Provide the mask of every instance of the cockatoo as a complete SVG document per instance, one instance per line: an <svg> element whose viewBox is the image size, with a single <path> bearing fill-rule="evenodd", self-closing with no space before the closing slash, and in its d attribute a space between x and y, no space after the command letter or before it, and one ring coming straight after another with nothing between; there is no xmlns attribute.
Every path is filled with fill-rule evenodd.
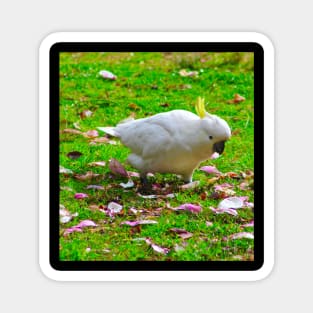
<svg viewBox="0 0 313 313"><path fill-rule="evenodd" d="M98 129L119 138L123 144L131 150L127 160L135 168L139 170L141 181L145 186L147 183L147 173L171 173L180 175L186 183L192 181L193 172L199 165L203 161L209 159L214 152L221 154L224 150L224 145L231 135L231 131L229 126L226 121L215 115L210 114L205 111L204 99L199 97L196 103L196 111L198 115L185 110L174 110L167 112L154 115L150 117L127 121L119 123L116 127L98 127Z"/></svg>

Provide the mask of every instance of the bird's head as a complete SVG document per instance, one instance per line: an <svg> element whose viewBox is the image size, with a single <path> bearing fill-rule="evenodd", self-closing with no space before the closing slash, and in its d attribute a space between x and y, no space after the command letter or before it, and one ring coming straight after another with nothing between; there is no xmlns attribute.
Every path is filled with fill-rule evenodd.
<svg viewBox="0 0 313 313"><path fill-rule="evenodd" d="M198 97L196 104L196 111L201 120L201 137L205 144L212 145L213 147L213 152L216 152L220 154L224 151L225 142L229 139L231 135L231 131L229 126L226 121L219 117L215 115L210 114L206 112L203 98Z"/></svg>

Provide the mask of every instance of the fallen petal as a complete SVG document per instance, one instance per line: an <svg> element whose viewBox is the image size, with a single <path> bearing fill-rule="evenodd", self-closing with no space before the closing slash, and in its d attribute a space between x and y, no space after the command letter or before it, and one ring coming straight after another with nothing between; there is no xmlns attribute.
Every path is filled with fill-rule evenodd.
<svg viewBox="0 0 313 313"><path fill-rule="evenodd" d="M219 209L235 209L242 208L244 205L244 201L239 197L230 197L221 201L218 206Z"/></svg>
<svg viewBox="0 0 313 313"><path fill-rule="evenodd" d="M151 246L153 250L159 253L166 254L170 251L170 249L162 247L153 243L150 238L146 238L145 242L150 246Z"/></svg>
<svg viewBox="0 0 313 313"><path fill-rule="evenodd" d="M179 71L180 76L185 77L190 77L197 76L198 74L198 72L196 71L188 71L185 69L183 69Z"/></svg>
<svg viewBox="0 0 313 313"><path fill-rule="evenodd" d="M238 214L238 212L236 210L232 209L225 209L210 207L210 208L213 212L217 214L221 214L225 213L235 216L239 215Z"/></svg>
<svg viewBox="0 0 313 313"><path fill-rule="evenodd" d="M209 174L221 174L220 171L217 170L216 167L212 166L204 166L199 169Z"/></svg>
<svg viewBox="0 0 313 313"><path fill-rule="evenodd" d="M85 188L88 189L100 190L104 190L106 189L102 186L98 185L89 185Z"/></svg>
<svg viewBox="0 0 313 313"><path fill-rule="evenodd" d="M110 212L113 213L117 213L121 212L121 211L123 208L123 206L119 204L114 202L110 202L108 205L108 207L107 207Z"/></svg>
<svg viewBox="0 0 313 313"><path fill-rule="evenodd" d="M152 220L139 220L137 221L125 221L120 224L123 225L127 225L133 227L138 225L151 224L156 224L159 222Z"/></svg>
<svg viewBox="0 0 313 313"><path fill-rule="evenodd" d="M81 228L93 226L97 226L98 225L94 222L90 220L84 220L82 221L77 225L75 227Z"/></svg>
<svg viewBox="0 0 313 313"><path fill-rule="evenodd" d="M210 159L216 159L220 157L220 154L216 152L215 152L211 155Z"/></svg>
<svg viewBox="0 0 313 313"><path fill-rule="evenodd" d="M179 187L181 190L185 190L192 189L198 186L199 186L200 182L199 181L196 181L182 185Z"/></svg>
<svg viewBox="0 0 313 313"><path fill-rule="evenodd" d="M86 198L89 196L87 194L83 193L76 193L74 196L75 199L81 199Z"/></svg>
<svg viewBox="0 0 313 313"><path fill-rule="evenodd" d="M89 166L99 166L103 167L107 164L106 163L105 161L96 161L98 162L93 162L86 164Z"/></svg>
<svg viewBox="0 0 313 313"><path fill-rule="evenodd" d="M111 80L116 80L117 78L114 74L106 70L103 70L98 73L103 77L103 78Z"/></svg>
<svg viewBox="0 0 313 313"><path fill-rule="evenodd" d="M246 232L242 232L234 234L233 234L229 236L229 240L230 238L231 240L244 238L250 239L254 239L254 235L252 233Z"/></svg>
<svg viewBox="0 0 313 313"><path fill-rule="evenodd" d="M179 236L184 239L187 239L193 236L193 234L189 232L184 229L176 228L171 228L170 231L175 233Z"/></svg>
<svg viewBox="0 0 313 313"><path fill-rule="evenodd" d="M201 206L188 203L172 209L176 211L181 210L185 210L189 211L193 213L198 213L202 211L202 207Z"/></svg>
<svg viewBox="0 0 313 313"><path fill-rule="evenodd" d="M134 187L134 182L131 180L130 180L126 183L120 183L120 187L121 186L124 188L130 188Z"/></svg>
<svg viewBox="0 0 313 313"><path fill-rule="evenodd" d="M83 134L84 137L90 138L94 138L99 136L99 134L97 130L90 130L84 133Z"/></svg>
<svg viewBox="0 0 313 313"><path fill-rule="evenodd" d="M72 170L64 168L63 166L59 166L59 173L66 174L71 174L74 172Z"/></svg>

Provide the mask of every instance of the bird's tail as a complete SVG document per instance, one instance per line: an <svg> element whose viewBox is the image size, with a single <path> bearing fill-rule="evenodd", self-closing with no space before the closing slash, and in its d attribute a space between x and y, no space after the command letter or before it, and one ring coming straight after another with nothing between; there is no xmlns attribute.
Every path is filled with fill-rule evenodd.
<svg viewBox="0 0 313 313"><path fill-rule="evenodd" d="M98 130L99 128L99 130L104 132L110 135L115 137L119 137L119 134L116 132L115 127L97 127Z"/></svg>

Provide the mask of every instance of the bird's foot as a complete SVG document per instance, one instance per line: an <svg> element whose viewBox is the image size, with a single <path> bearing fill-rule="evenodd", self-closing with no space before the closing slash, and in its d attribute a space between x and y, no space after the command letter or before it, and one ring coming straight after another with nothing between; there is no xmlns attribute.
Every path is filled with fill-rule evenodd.
<svg viewBox="0 0 313 313"><path fill-rule="evenodd" d="M146 194L144 195L151 194L152 194L152 188L151 184L145 175L144 177L140 177L141 186L138 188L138 192L142 193L140 194Z"/></svg>

